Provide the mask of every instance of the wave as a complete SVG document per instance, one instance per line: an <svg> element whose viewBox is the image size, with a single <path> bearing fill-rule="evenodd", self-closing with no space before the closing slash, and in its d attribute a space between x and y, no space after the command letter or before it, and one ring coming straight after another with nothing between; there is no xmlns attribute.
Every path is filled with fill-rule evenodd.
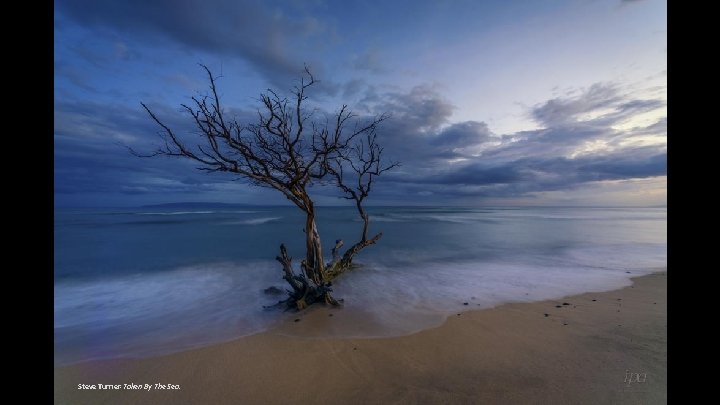
<svg viewBox="0 0 720 405"><path fill-rule="evenodd" d="M666 211L646 212L622 211L614 211L600 212L596 214L565 212L516 212L511 210L495 211L471 211L467 210L459 211L416 211L415 210L374 214L370 215L371 221L382 222L442 222L459 223L492 222L498 221L535 219L539 220L596 221L616 220L631 221L652 221L665 220L667 216Z"/></svg>
<svg viewBox="0 0 720 405"><path fill-rule="evenodd" d="M212 214L216 212L214 211L174 211L172 212L144 212L134 213L137 215L180 215L201 214Z"/></svg>
<svg viewBox="0 0 720 405"><path fill-rule="evenodd" d="M393 213L386 213L388 214L376 215L371 215L369 220L377 222L440 222L461 223L484 222L490 221L490 219L477 215L461 215L453 214L449 215L445 214L429 213L422 214L412 213L405 214ZM359 219L355 219L355 221L362 221Z"/></svg>
<svg viewBox="0 0 720 405"><path fill-rule="evenodd" d="M568 249L555 257L535 257L531 256L486 260L445 261L419 260L415 263L398 266L386 266L382 262L366 263L359 271L351 272L334 282L335 296L344 299L344 317L335 319L333 328L320 330L295 329L292 335L309 337L375 338L407 335L441 325L447 317L467 310L490 308L507 303L543 301L589 292L609 291L632 285L630 278L666 269L666 248L662 245L639 245L632 248L623 249L619 246L610 246L596 249L592 248ZM611 262L606 261L608 251L614 251L615 257Z"/></svg>
<svg viewBox="0 0 720 405"><path fill-rule="evenodd" d="M278 299L262 293L263 289L271 285L282 286L277 279L277 265L269 261L246 264L226 263L208 263L162 272L93 280L57 282L55 286L55 330L56 364L68 364L93 359L155 355L223 341L263 331L283 316L263 310L261 306L275 303Z"/></svg>
<svg viewBox="0 0 720 405"><path fill-rule="evenodd" d="M400 254L412 260L391 265L384 259L359 263L362 267L334 281L335 297L344 299L343 316L334 318L332 327L317 330L297 329L294 334L307 337L327 337L368 338L406 335L441 325L447 317L466 310L492 307L511 302L527 302L559 298L580 293L607 291L631 285L630 278L666 268L667 258L666 244L579 245L540 255L516 254L483 259L463 260L441 259L440 252L427 251L425 256ZM285 290L277 264L269 260L247 263L206 263L168 271L86 281L61 280L55 284L55 330L56 364L65 364L92 359L157 355L220 342L266 330L296 314L262 310L264 305L274 304L279 297L262 293L269 285Z"/></svg>
<svg viewBox="0 0 720 405"><path fill-rule="evenodd" d="M527 219L556 220L584 221L613 220L652 221L663 220L667 217L666 213L652 213L644 215L622 215L613 213L612 215L606 213L595 215L573 214L530 214L524 213L522 214L515 214L507 215L499 214L491 215L492 218L500 219L504 220L513 219L523 220Z"/></svg>
<svg viewBox="0 0 720 405"><path fill-rule="evenodd" d="M155 220L145 220L131 221L119 222L116 224L129 225L160 225L181 224L185 224L189 222L188 220L176 219L168 219L166 220L159 219ZM114 224L95 224L95 226L110 226Z"/></svg>
<svg viewBox="0 0 720 405"><path fill-rule="evenodd" d="M243 210L241 211L180 211L158 212L137 212L132 214L141 215L183 215L206 214L228 214L232 213L239 214L243 214L256 213L261 211L249 211Z"/></svg>
<svg viewBox="0 0 720 405"><path fill-rule="evenodd" d="M370 221L373 222L409 222L405 220L404 219L396 218L385 216L379 216L375 215L375 216L371 215L370 217ZM362 219L357 218L353 218L352 222L362 222Z"/></svg>
<svg viewBox="0 0 720 405"><path fill-rule="evenodd" d="M224 224L229 225L258 225L279 220L283 217L264 217L262 218L257 218L244 220L236 221L225 222Z"/></svg>

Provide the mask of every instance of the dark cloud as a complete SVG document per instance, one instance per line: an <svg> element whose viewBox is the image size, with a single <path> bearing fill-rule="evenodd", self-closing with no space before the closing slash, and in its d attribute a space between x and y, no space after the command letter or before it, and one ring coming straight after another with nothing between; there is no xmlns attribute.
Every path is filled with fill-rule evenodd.
<svg viewBox="0 0 720 405"><path fill-rule="evenodd" d="M194 193L214 190L213 184L230 181L230 176L210 176L195 170L191 162L179 159L141 158L132 155L126 147L130 146L141 152L149 152L155 149L159 140L155 135L159 130L139 105L136 109L121 106L86 102L82 103L58 103L55 107L55 191L57 195L92 193L147 194L154 196L164 193ZM189 135L192 131L187 120L174 110L159 108L159 112L167 121L181 132Z"/></svg>
<svg viewBox="0 0 720 405"><path fill-rule="evenodd" d="M629 160L621 161L602 159L598 161L590 161L578 167L578 172L582 175L589 174L594 180L613 180L631 178L641 178L665 175L667 172L667 155L663 153L644 159L640 159L634 158Z"/></svg>
<svg viewBox="0 0 720 405"><path fill-rule="evenodd" d="M435 137L431 140L431 144L448 148L467 148L467 147L481 144L489 140L491 135L490 131L486 123L474 121L467 121L451 125L443 130Z"/></svg>
<svg viewBox="0 0 720 405"><path fill-rule="evenodd" d="M461 137L460 133L468 133L473 128L464 130L462 125L449 133L448 141L445 146L441 140L433 141L441 137L443 127L448 125L450 118L455 107L451 103L444 99L432 88L428 86L418 86L405 93L379 93L372 87L366 99L371 100L363 106L369 113L390 113L390 118L382 124L380 131L387 154L408 163L424 161L428 163L442 151L445 153L450 152L448 147L454 138ZM441 145L434 145L433 142L439 142Z"/></svg>
<svg viewBox="0 0 720 405"><path fill-rule="evenodd" d="M605 84L595 84L580 96L573 98L555 98L537 106L532 111L532 117L539 123L549 126L553 126L562 125L578 121L581 115L590 112L604 108L610 107L621 100L614 86Z"/></svg>
<svg viewBox="0 0 720 405"><path fill-rule="evenodd" d="M128 0L120 1L108 0L102 1L67 0L55 3L57 11L85 26L116 30L124 37L130 37L141 43L147 43L168 40L199 51L243 58L274 83L284 83L289 79L297 79L305 61L314 65L318 74L322 74L322 64L318 61L313 62L307 55L298 55L299 51L311 49L315 42L323 39L322 34L327 35L326 28L321 21L305 12L297 5L289 8L281 2L254 0L219 0L210 4L202 0ZM124 42L117 42L115 52L118 58L131 58L135 55ZM326 88L329 93L334 89Z"/></svg>
<svg viewBox="0 0 720 405"><path fill-rule="evenodd" d="M403 126L412 128L414 131L426 133L436 130L442 125L447 123L455 107L449 102L441 97L438 92L429 86L416 86L407 93L389 93L384 96L384 102L375 108L379 110L391 112L398 122L402 122Z"/></svg>
<svg viewBox="0 0 720 405"><path fill-rule="evenodd" d="M499 136L493 133L486 123L478 121L450 122L454 106L430 87L422 86L405 93L374 93L375 100L366 106L374 113L387 112L392 115L380 128L379 136L388 160L401 161L402 166L386 174L376 183L372 201L413 201L416 197L429 202L446 202L455 198L496 197L520 197L543 191L568 190L588 182L631 179L664 176L667 172L666 143L635 142L636 136L664 137L668 123L664 116L649 125L619 130L614 126L632 117L665 106L663 101L629 98L610 86L595 86L572 97L554 99L536 106L530 114L542 118L543 128ZM184 195L224 196L231 201L237 201L240 192L266 196L270 195L232 181L234 177L195 171L193 163L180 159L157 158L141 160L129 154L121 143L149 152L158 141L157 128L141 109L95 103L56 103L55 141L56 191L58 195L82 195L86 193L110 193L156 198ZM155 112L190 143L198 136L190 120L176 109L153 104ZM331 201L338 191L325 187L318 187L312 191L323 201ZM230 112L245 122L254 120L254 112L230 108ZM322 117L327 114L319 110L315 116Z"/></svg>
<svg viewBox="0 0 720 405"><path fill-rule="evenodd" d="M384 95L390 102L378 104L384 107L398 107L393 112L393 121L383 128L383 141L396 159L407 163L400 170L386 175L384 180L394 185L395 192L439 198L466 197L511 197L526 196L533 192L569 189L588 182L664 176L667 172L665 143L638 146L631 140L638 135L666 136L666 117L650 125L623 130L614 129L616 125L637 115L664 107L663 100L634 99L623 95L612 85L597 84L574 96L550 100L535 107L529 113L545 126L540 129L499 136L493 134L484 122L470 121L447 124L453 107L427 87L401 96L396 94Z"/></svg>
<svg viewBox="0 0 720 405"><path fill-rule="evenodd" d="M534 191L560 188L578 183L590 181L615 180L630 178L642 178L666 175L667 163L666 153L658 151L654 146L646 148L607 154L575 158L559 157L545 159L532 157L492 165L479 161L449 169L445 172L433 173L422 176L404 176L393 180L415 183L441 185L472 185L477 186L506 184L515 186L526 183L523 187L526 191Z"/></svg>
<svg viewBox="0 0 720 405"><path fill-rule="evenodd" d="M521 168L512 166L498 166L494 167L485 165L481 163L475 163L473 164L464 166L459 169L451 171L448 173L436 176L430 176L422 181L426 183L456 185L462 184L465 185L484 185L513 183L524 179Z"/></svg>

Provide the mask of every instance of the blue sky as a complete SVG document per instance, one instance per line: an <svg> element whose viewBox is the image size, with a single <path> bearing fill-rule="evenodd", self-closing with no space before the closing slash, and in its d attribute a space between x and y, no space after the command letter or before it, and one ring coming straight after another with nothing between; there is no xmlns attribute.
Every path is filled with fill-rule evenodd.
<svg viewBox="0 0 720 405"><path fill-rule="evenodd" d="M320 82L310 94L312 107L331 114L345 102L359 115L390 113L379 134L387 156L402 162L402 166L381 176L368 204L534 205L663 205L667 198L667 22L666 2L653 0L501 1L329 1L165 0L91 1L55 1L55 200L57 206L121 206L183 201L207 201L257 204L286 202L278 192L241 183L229 175L196 171L192 162L168 158L141 159L130 155L124 145L148 151L158 142L157 129L139 104L142 100L178 131L192 131L191 122L180 113L180 105L208 87L199 63L204 63L221 77L218 84L225 107L243 119L253 116L259 94L268 88L284 91L296 84L306 63ZM342 204L335 189L318 187L311 190L319 204Z"/></svg>

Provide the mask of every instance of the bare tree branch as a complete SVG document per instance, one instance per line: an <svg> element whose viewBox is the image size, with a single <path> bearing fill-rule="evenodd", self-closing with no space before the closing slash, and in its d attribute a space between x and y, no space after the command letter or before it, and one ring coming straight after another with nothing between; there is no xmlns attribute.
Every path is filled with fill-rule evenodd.
<svg viewBox="0 0 720 405"><path fill-rule="evenodd" d="M363 128L361 133L365 133L365 138L355 143L353 147L344 149L342 153L327 166L326 171L335 178L337 187L343 191L346 199L354 200L358 211L364 222L363 231L360 242L366 242L368 238L367 234L369 221L369 217L362 204L369 195L375 178L385 172L399 166L399 162L384 163L382 155L383 149L377 142L377 134L376 129L379 123L387 119L388 115L382 115ZM354 180L347 179L346 173L346 167L350 169Z"/></svg>
<svg viewBox="0 0 720 405"><path fill-rule="evenodd" d="M308 90L318 83L306 65L305 75L293 89L291 98L284 97L270 89L260 95L256 122L242 125L234 118L228 119L222 105L216 82L217 78L206 65L199 64L208 76L209 94L191 97L191 103L181 105L183 112L191 117L203 144L189 143L170 128L145 104L141 104L151 118L162 129L159 133L163 145L151 152L142 154L128 147L133 155L141 157L169 156L187 158L200 163L199 170L210 172L230 172L255 185L276 189L305 213L306 258L300 262L305 275L295 275L292 271L291 260L283 245L278 259L283 265L286 279L293 289L291 301L300 308L319 300L333 304L338 304L330 295L329 282L340 268L334 264L332 274L326 271L320 238L315 221L314 203L307 191L308 186L315 182L326 182L329 178L344 194L344 198L354 200L364 223L361 241L346 252L341 260L343 268L348 267L353 255L366 246L375 242L381 235L368 239L367 232L369 218L361 204L369 194L376 176L394 167L398 163L384 164L382 160L383 149L376 142L377 127L389 117L384 114L362 123L344 104L332 118L322 121L313 119L314 111L306 113L304 105ZM338 241L332 255L337 256L342 241ZM344 175L349 171L353 174L353 183Z"/></svg>

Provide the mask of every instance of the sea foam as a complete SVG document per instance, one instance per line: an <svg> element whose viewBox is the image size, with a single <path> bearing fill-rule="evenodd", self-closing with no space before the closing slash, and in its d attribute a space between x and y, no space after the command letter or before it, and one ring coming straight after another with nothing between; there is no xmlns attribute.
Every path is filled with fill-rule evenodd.
<svg viewBox="0 0 720 405"><path fill-rule="evenodd" d="M334 297L345 300L343 307L327 328L295 328L293 333L306 337L354 337L369 338L406 335L439 325L449 316L471 309L490 308L504 303L546 300L586 292L614 290L631 284L630 278L667 267L666 209L482 209L371 207L371 233L383 231L383 238L354 259L360 267L333 281ZM264 294L268 286L286 290L280 265L272 259L277 253L277 243L286 243L296 267L303 253L303 217L291 208L269 208L257 215L253 212L203 211L164 211L160 214L190 219L168 227L163 223L138 223L134 212L107 215L71 212L56 216L55 348L57 365L99 358L148 356L209 344L270 330L296 313L263 309L286 296ZM332 238L343 238L348 245L358 236L357 214L350 208L324 209L319 224L327 254Z"/></svg>

